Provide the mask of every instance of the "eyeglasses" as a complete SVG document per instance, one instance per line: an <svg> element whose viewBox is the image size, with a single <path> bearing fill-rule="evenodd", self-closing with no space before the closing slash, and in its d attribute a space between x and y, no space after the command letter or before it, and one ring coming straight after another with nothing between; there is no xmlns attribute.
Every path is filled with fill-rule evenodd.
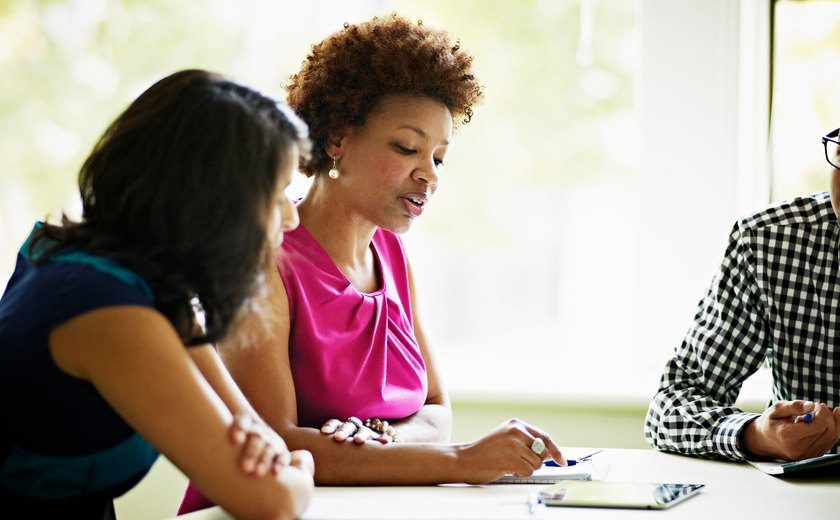
<svg viewBox="0 0 840 520"><path fill-rule="evenodd" d="M825 155L827 160L832 167L840 169L840 141L837 140L840 135L840 128L839 128L822 137L822 142L825 149Z"/></svg>

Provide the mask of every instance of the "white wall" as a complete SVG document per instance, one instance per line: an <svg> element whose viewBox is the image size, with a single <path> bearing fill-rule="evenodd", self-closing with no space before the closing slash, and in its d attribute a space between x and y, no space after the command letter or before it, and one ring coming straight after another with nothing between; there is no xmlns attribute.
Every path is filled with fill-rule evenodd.
<svg viewBox="0 0 840 520"><path fill-rule="evenodd" d="M637 94L639 154L638 177L640 193L639 294L639 347L654 358L681 339L691 321L695 307L720 260L728 234L735 219L763 206L768 200L766 153L768 82L769 3L755 0L642 0L639 5L640 59Z"/></svg>

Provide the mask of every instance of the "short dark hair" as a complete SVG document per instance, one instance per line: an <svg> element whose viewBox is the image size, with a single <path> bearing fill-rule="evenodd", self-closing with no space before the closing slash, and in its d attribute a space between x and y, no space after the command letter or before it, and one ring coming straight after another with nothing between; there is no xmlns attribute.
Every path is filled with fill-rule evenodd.
<svg viewBox="0 0 840 520"><path fill-rule="evenodd" d="M314 45L298 73L290 77L286 86L289 105L308 123L313 144L311 162L300 165L300 170L309 176L327 171L332 163L326 151L328 133L352 126L362 126L383 96L394 94L414 94L436 100L448 107L456 123L466 123L472 118L472 106L483 96L482 88L472 72L473 57L445 32L427 27L420 22L412 22L396 13L357 24L345 24L343 29Z"/></svg>
<svg viewBox="0 0 840 520"><path fill-rule="evenodd" d="M251 89L211 72L187 69L160 80L145 91L110 125L80 169L79 187L83 205L82 222L73 222L64 215L61 225L43 225L32 244L47 235L57 242L50 252L69 246L78 246L94 254L108 256L143 276L153 289L157 308L171 321L185 344L197 344L221 340L240 309L261 288L261 272L270 253L266 226L279 171L296 145L304 159L308 156L307 126L287 107ZM197 296L205 314L205 332L197 330L191 301Z"/></svg>

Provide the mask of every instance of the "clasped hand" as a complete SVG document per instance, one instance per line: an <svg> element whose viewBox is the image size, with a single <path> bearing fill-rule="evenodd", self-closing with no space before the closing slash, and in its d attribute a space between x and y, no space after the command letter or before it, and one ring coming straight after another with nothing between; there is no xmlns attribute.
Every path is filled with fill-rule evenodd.
<svg viewBox="0 0 840 520"><path fill-rule="evenodd" d="M242 447L240 462L242 470L247 474L258 476L264 476L270 472L277 476L286 466L293 466L310 474L314 474L314 464L311 454L305 450L290 451L282 438L262 421L250 414L243 413L237 415L229 428L230 438L234 445Z"/></svg>
<svg viewBox="0 0 840 520"><path fill-rule="evenodd" d="M830 409L826 404L797 400L776 402L754 421L743 429L741 441L746 451L752 456L776 458L786 460L801 460L823 455L835 445L840 437L840 407ZM810 421L803 420L804 414L810 414Z"/></svg>

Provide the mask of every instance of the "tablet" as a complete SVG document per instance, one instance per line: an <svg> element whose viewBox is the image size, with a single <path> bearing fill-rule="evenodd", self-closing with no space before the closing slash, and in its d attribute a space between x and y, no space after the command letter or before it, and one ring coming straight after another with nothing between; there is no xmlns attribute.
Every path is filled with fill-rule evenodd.
<svg viewBox="0 0 840 520"><path fill-rule="evenodd" d="M747 461L754 467L770 475L788 475L792 473L821 468L825 468L828 466L837 466L835 469L840 472L840 454L828 454L823 456L797 461Z"/></svg>
<svg viewBox="0 0 840 520"><path fill-rule="evenodd" d="M699 493L705 484L623 482L594 480L596 481L561 481L546 488L539 492L540 501L548 506L596 507L613 508L654 509L666 509Z"/></svg>

